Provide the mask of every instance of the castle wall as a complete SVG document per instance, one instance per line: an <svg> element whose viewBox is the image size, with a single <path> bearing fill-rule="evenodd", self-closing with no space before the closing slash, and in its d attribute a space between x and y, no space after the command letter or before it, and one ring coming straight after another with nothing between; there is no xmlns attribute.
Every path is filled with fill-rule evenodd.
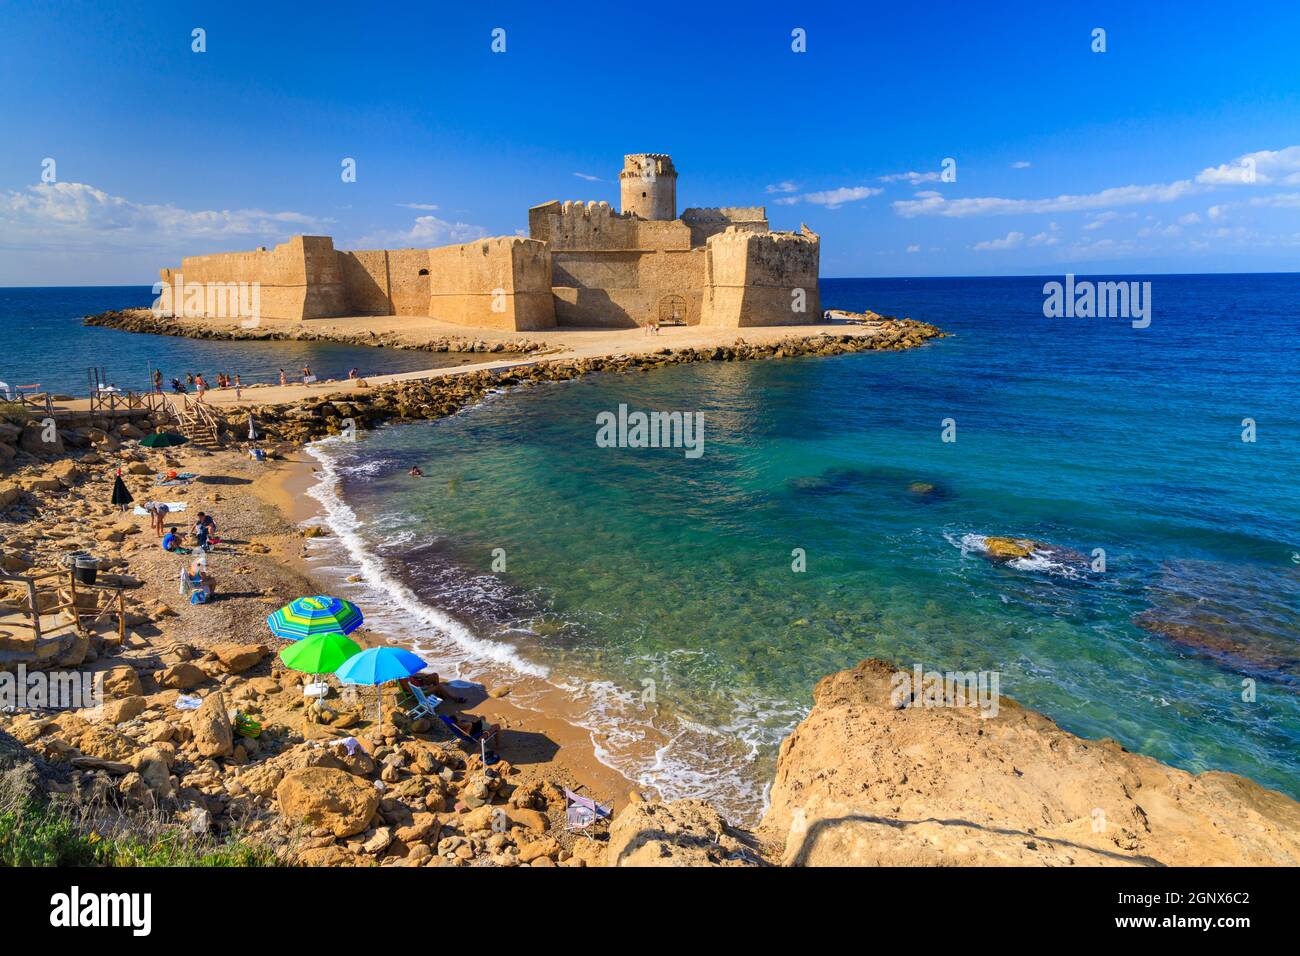
<svg viewBox="0 0 1300 956"><path fill-rule="evenodd" d="M258 285L258 311L260 319L293 321L341 314L346 302L344 280L330 237L298 236L269 250L185 257L179 269L160 269L160 279L167 287L179 282L209 286L244 283ZM218 318L251 318L242 312L236 315L223 307ZM235 296L221 301L241 301L241 297Z"/></svg>
<svg viewBox="0 0 1300 956"><path fill-rule="evenodd" d="M673 310L690 325L699 322L705 264L705 249L692 247L690 227L679 220L653 221L615 212L606 203L551 202L529 210L530 234L550 247L557 323L574 326L615 328L639 326Z"/></svg>
<svg viewBox="0 0 1300 956"><path fill-rule="evenodd" d="M682 212L681 219L690 230L690 241L692 246L703 246L711 236L724 232L729 227L733 226L742 231L765 233L770 230L764 206L749 207L688 208Z"/></svg>
<svg viewBox="0 0 1300 956"><path fill-rule="evenodd" d="M430 297L422 313L441 320L463 325L510 330L533 330L555 327L555 306L552 291L550 254L544 242L516 237L497 237L454 246L426 250L431 286Z"/></svg>
<svg viewBox="0 0 1300 956"><path fill-rule="evenodd" d="M363 251L339 251L338 257L346 291L346 309L348 315L367 315L384 316L392 314L392 303L390 293L389 262L387 250L367 250Z"/></svg>
<svg viewBox="0 0 1300 956"><path fill-rule="evenodd" d="M821 321L821 310L818 281L819 261L819 237L803 226L800 233L756 233L734 228L709 239L701 322L705 325L732 327L809 324Z"/></svg>

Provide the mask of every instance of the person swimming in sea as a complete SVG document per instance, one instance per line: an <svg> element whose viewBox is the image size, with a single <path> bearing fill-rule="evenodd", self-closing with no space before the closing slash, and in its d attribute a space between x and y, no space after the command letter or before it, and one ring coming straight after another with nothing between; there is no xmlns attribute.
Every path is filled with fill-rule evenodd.
<svg viewBox="0 0 1300 956"><path fill-rule="evenodd" d="M410 476L415 477L423 477L423 473L421 469L417 466L412 466L409 472Z"/></svg>

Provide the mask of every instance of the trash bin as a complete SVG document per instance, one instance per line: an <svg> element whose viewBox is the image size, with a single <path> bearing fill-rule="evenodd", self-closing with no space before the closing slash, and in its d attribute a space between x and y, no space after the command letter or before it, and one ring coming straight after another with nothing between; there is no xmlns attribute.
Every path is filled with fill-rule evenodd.
<svg viewBox="0 0 1300 956"><path fill-rule="evenodd" d="M75 558L74 571L75 578L80 584L93 585L96 580L98 563L96 559L86 555Z"/></svg>

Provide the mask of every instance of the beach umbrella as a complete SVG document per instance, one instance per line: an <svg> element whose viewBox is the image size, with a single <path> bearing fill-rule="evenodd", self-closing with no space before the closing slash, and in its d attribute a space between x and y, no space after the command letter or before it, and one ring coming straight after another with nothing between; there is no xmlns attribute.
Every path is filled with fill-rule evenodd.
<svg viewBox="0 0 1300 956"><path fill-rule="evenodd" d="M267 617L267 622L272 632L279 637L291 640L300 640L319 634L334 633L349 634L363 623L363 617L358 608L349 601L325 595L299 597Z"/></svg>
<svg viewBox="0 0 1300 956"><path fill-rule="evenodd" d="M133 498L126 486L119 470L116 474L110 502L124 511L128 505L132 503Z"/></svg>
<svg viewBox="0 0 1300 956"><path fill-rule="evenodd" d="M248 441L256 441L258 437L256 433L254 416L252 411L250 408L248 419Z"/></svg>
<svg viewBox="0 0 1300 956"><path fill-rule="evenodd" d="M317 674L334 672L350 658L361 652L361 648L354 641L336 632L318 634L282 649L278 655L286 666L299 672Z"/></svg>
<svg viewBox="0 0 1300 956"><path fill-rule="evenodd" d="M427 667L426 662L414 654L401 648L387 647L378 647L367 649L351 657L334 673L342 683L374 686L414 675ZM382 728L382 692L379 692L379 724Z"/></svg>
<svg viewBox="0 0 1300 956"><path fill-rule="evenodd" d="M189 441L184 435L168 432L159 432L148 435L140 441L141 446L152 448L163 448L182 445Z"/></svg>

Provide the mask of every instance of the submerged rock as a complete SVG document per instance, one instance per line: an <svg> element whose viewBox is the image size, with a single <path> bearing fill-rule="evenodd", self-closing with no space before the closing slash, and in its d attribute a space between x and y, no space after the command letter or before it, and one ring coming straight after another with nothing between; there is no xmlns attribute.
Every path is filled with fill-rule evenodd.
<svg viewBox="0 0 1300 956"><path fill-rule="evenodd" d="M984 540L984 553L993 560L1002 561L1008 561L1030 557L1035 551L1045 546L1031 539L990 536L986 536Z"/></svg>

